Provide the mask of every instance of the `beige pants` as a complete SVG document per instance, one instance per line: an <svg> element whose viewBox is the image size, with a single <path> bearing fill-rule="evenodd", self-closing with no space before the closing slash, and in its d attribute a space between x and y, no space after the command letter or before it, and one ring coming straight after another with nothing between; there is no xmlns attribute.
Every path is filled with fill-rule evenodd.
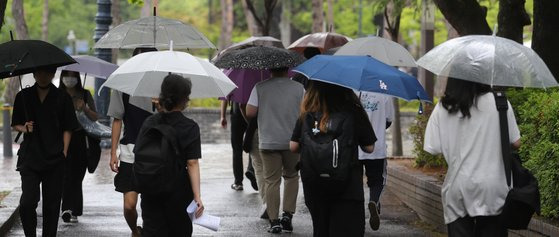
<svg viewBox="0 0 559 237"><path fill-rule="evenodd" d="M263 204L267 203L266 202L265 193L266 185L264 177L263 168L262 157L261 159L259 148L259 142L258 133L256 130L255 132L252 143L252 149L250 153L252 159L252 163L254 170L258 186L260 196L262 200Z"/></svg>
<svg viewBox="0 0 559 237"><path fill-rule="evenodd" d="M265 184L266 182L266 191L265 195L267 206L267 212L270 220L275 220L279 219L280 194L281 176L285 180L283 198L283 212L295 213L299 184L299 175L296 166L299 160L299 155L293 153L288 150L260 150L261 157L263 165Z"/></svg>

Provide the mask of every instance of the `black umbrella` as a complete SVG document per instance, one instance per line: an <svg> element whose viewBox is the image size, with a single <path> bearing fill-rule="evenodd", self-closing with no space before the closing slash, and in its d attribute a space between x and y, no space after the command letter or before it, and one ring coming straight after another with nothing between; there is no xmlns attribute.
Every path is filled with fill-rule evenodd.
<svg viewBox="0 0 559 237"><path fill-rule="evenodd" d="M57 47L49 43L38 40L13 40L0 45L0 79L26 74L31 73L42 67L58 67L70 64L77 63L73 58Z"/></svg>
<svg viewBox="0 0 559 237"><path fill-rule="evenodd" d="M303 62L304 58L297 53L289 50L274 47L262 46L256 46L243 49L235 50L226 53L218 57L214 62L215 66L222 68L245 69L255 69L259 70L279 68L288 68L296 66Z"/></svg>

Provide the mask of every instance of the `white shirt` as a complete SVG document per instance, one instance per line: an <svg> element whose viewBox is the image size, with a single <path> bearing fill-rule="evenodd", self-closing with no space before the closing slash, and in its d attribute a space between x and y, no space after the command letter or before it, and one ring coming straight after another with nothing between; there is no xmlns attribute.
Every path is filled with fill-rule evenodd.
<svg viewBox="0 0 559 237"><path fill-rule="evenodd" d="M438 103L429 119L425 133L424 150L432 154L443 154L448 165L448 169L442 189L442 198L445 223L448 224L461 217L467 216L490 216L500 214L506 198L509 188L506 183L501 147L499 117L493 94L488 93L478 97L477 102L470 108L471 118L466 118L459 112L451 114ZM507 113L510 144L520 139L520 134L510 102Z"/></svg>
<svg viewBox="0 0 559 237"><path fill-rule="evenodd" d="M374 149L373 153L366 153L359 149L359 160L383 159L387 157L387 146L385 137L386 133L386 123L393 121L394 116L393 97L377 93L369 92L356 92L360 99L361 103L367 114L374 131L377 140L374 145Z"/></svg>

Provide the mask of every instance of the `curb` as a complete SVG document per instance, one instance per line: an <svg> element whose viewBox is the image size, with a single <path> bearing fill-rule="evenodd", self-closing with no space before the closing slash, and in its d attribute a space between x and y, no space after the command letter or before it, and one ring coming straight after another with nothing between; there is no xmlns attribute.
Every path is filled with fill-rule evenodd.
<svg viewBox="0 0 559 237"><path fill-rule="evenodd" d="M21 195L21 188L17 187L19 188L15 188L3 199L2 204L4 207L0 208L0 236L6 236L12 227L15 222L17 218L17 214L19 209L19 203Z"/></svg>

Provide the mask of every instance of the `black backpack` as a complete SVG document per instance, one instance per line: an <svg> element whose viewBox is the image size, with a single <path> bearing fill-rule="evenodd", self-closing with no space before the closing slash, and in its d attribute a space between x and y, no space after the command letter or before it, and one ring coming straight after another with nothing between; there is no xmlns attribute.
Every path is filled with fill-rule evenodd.
<svg viewBox="0 0 559 237"><path fill-rule="evenodd" d="M172 193L175 188L181 172L186 167L181 167L180 163L181 153L177 137L173 127L165 123L160 119L156 125L150 127L138 137L134 150L135 156L135 161L133 165L133 173L136 190L140 193L153 195L158 194Z"/></svg>
<svg viewBox="0 0 559 237"><path fill-rule="evenodd" d="M353 168L357 161L356 153L357 149L354 133L354 121L352 113L333 113L329 115L329 120L326 133L320 132L319 127L321 117L320 113L306 113L302 126L301 147L301 171L302 179L309 179L316 183L318 188L327 193L334 194L343 192L347 186Z"/></svg>

